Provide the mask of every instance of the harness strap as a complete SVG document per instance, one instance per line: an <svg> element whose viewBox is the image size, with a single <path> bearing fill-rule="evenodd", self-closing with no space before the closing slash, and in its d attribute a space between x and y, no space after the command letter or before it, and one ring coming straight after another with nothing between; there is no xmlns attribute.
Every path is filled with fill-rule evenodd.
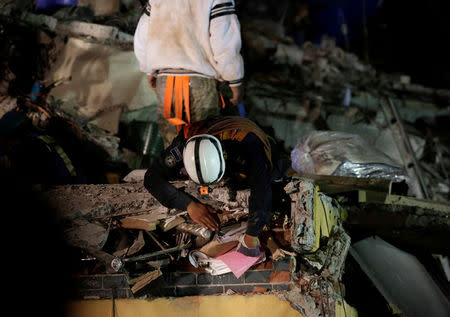
<svg viewBox="0 0 450 317"><path fill-rule="evenodd" d="M188 76L182 76L183 94L185 109L185 111L188 123L191 123L190 112L190 104L189 89L189 85L190 77Z"/></svg>
<svg viewBox="0 0 450 317"><path fill-rule="evenodd" d="M171 123L176 126L178 131L180 131L182 125L186 125L190 123L190 113L189 90L189 84L190 76L167 76L163 110L164 117ZM186 114L187 122L183 120L183 99L184 101L184 110ZM171 116L172 110L172 102L174 99L174 117Z"/></svg>
<svg viewBox="0 0 450 317"><path fill-rule="evenodd" d="M230 130L226 130L222 132L219 133L219 137L222 141L227 140L235 140L240 142L246 137L249 132L241 129L234 129Z"/></svg>
<svg viewBox="0 0 450 317"><path fill-rule="evenodd" d="M225 101L221 92L219 92L219 93L221 104L222 109L223 109L227 106L226 105Z"/></svg>

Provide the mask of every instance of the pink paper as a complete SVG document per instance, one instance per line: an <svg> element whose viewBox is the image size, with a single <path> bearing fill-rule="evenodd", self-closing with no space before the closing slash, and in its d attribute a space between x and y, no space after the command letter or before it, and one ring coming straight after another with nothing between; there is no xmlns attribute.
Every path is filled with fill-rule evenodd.
<svg viewBox="0 0 450 317"><path fill-rule="evenodd" d="M215 258L224 262L237 278L238 278L259 260L263 256L262 252L260 257L249 257L242 254L236 251L236 247L227 253Z"/></svg>

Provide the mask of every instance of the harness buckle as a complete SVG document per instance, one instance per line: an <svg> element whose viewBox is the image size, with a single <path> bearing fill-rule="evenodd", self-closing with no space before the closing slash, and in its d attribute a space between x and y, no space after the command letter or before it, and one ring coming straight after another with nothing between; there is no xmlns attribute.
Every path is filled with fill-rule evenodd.
<svg viewBox="0 0 450 317"><path fill-rule="evenodd" d="M207 186L201 186L199 189L200 196L201 195L208 195L212 190Z"/></svg>

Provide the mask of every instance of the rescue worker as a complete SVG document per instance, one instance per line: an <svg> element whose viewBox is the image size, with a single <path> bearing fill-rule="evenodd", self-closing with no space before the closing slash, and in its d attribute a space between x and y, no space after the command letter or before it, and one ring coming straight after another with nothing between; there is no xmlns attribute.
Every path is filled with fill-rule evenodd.
<svg viewBox="0 0 450 317"><path fill-rule="evenodd" d="M219 98L218 83L227 83L232 92L231 103L238 106L242 98L242 83L244 75L243 59L240 53L241 47L240 25L236 13L234 0L149 0L137 26L134 37L134 51L140 66L141 71L147 74L150 88L156 91L159 103L158 112L158 123L165 145L168 146L175 137L183 124L199 121L211 116L220 115L220 106L223 102L223 98Z"/></svg>
<svg viewBox="0 0 450 317"><path fill-rule="evenodd" d="M193 221L213 231L219 230L218 211L207 205L202 204L181 190L174 187L169 181L179 179L185 171L191 180L202 186L219 182L224 177L232 178L243 175L250 188L249 207L249 215L246 233L240 241L237 250L243 254L256 257L260 255L259 241L258 237L264 226L270 219L272 203L272 193L271 182L275 179L280 178L289 165L285 164L286 168L275 166L271 143L268 137L255 123L248 119L236 116L214 117L185 126L171 144L161 155L146 172L144 182L146 189L163 205L167 207L187 211Z"/></svg>

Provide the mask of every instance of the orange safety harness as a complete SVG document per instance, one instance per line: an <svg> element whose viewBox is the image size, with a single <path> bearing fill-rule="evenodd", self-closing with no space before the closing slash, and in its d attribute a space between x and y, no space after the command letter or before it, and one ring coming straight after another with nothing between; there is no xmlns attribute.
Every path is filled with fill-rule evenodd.
<svg viewBox="0 0 450 317"><path fill-rule="evenodd" d="M189 125L191 122L190 112L190 108L189 87L190 76L167 76L163 110L163 114L167 121L168 121L177 127L177 131L180 131L183 125ZM220 99L222 104L222 108L225 108L225 102L223 97L221 93L219 93ZM186 115L186 122L183 118L183 100L184 102L184 111ZM172 103L174 100L174 116L172 116Z"/></svg>
<svg viewBox="0 0 450 317"><path fill-rule="evenodd" d="M189 89L189 76L167 76L164 104L163 113L165 118L171 123L176 126L178 131L180 131L182 125L190 124L190 112ZM183 99L184 101L184 107L186 115L187 122L183 120ZM175 99L174 106L175 104L174 115L172 118L172 105L173 98ZM175 97L173 97L174 93L175 89Z"/></svg>

